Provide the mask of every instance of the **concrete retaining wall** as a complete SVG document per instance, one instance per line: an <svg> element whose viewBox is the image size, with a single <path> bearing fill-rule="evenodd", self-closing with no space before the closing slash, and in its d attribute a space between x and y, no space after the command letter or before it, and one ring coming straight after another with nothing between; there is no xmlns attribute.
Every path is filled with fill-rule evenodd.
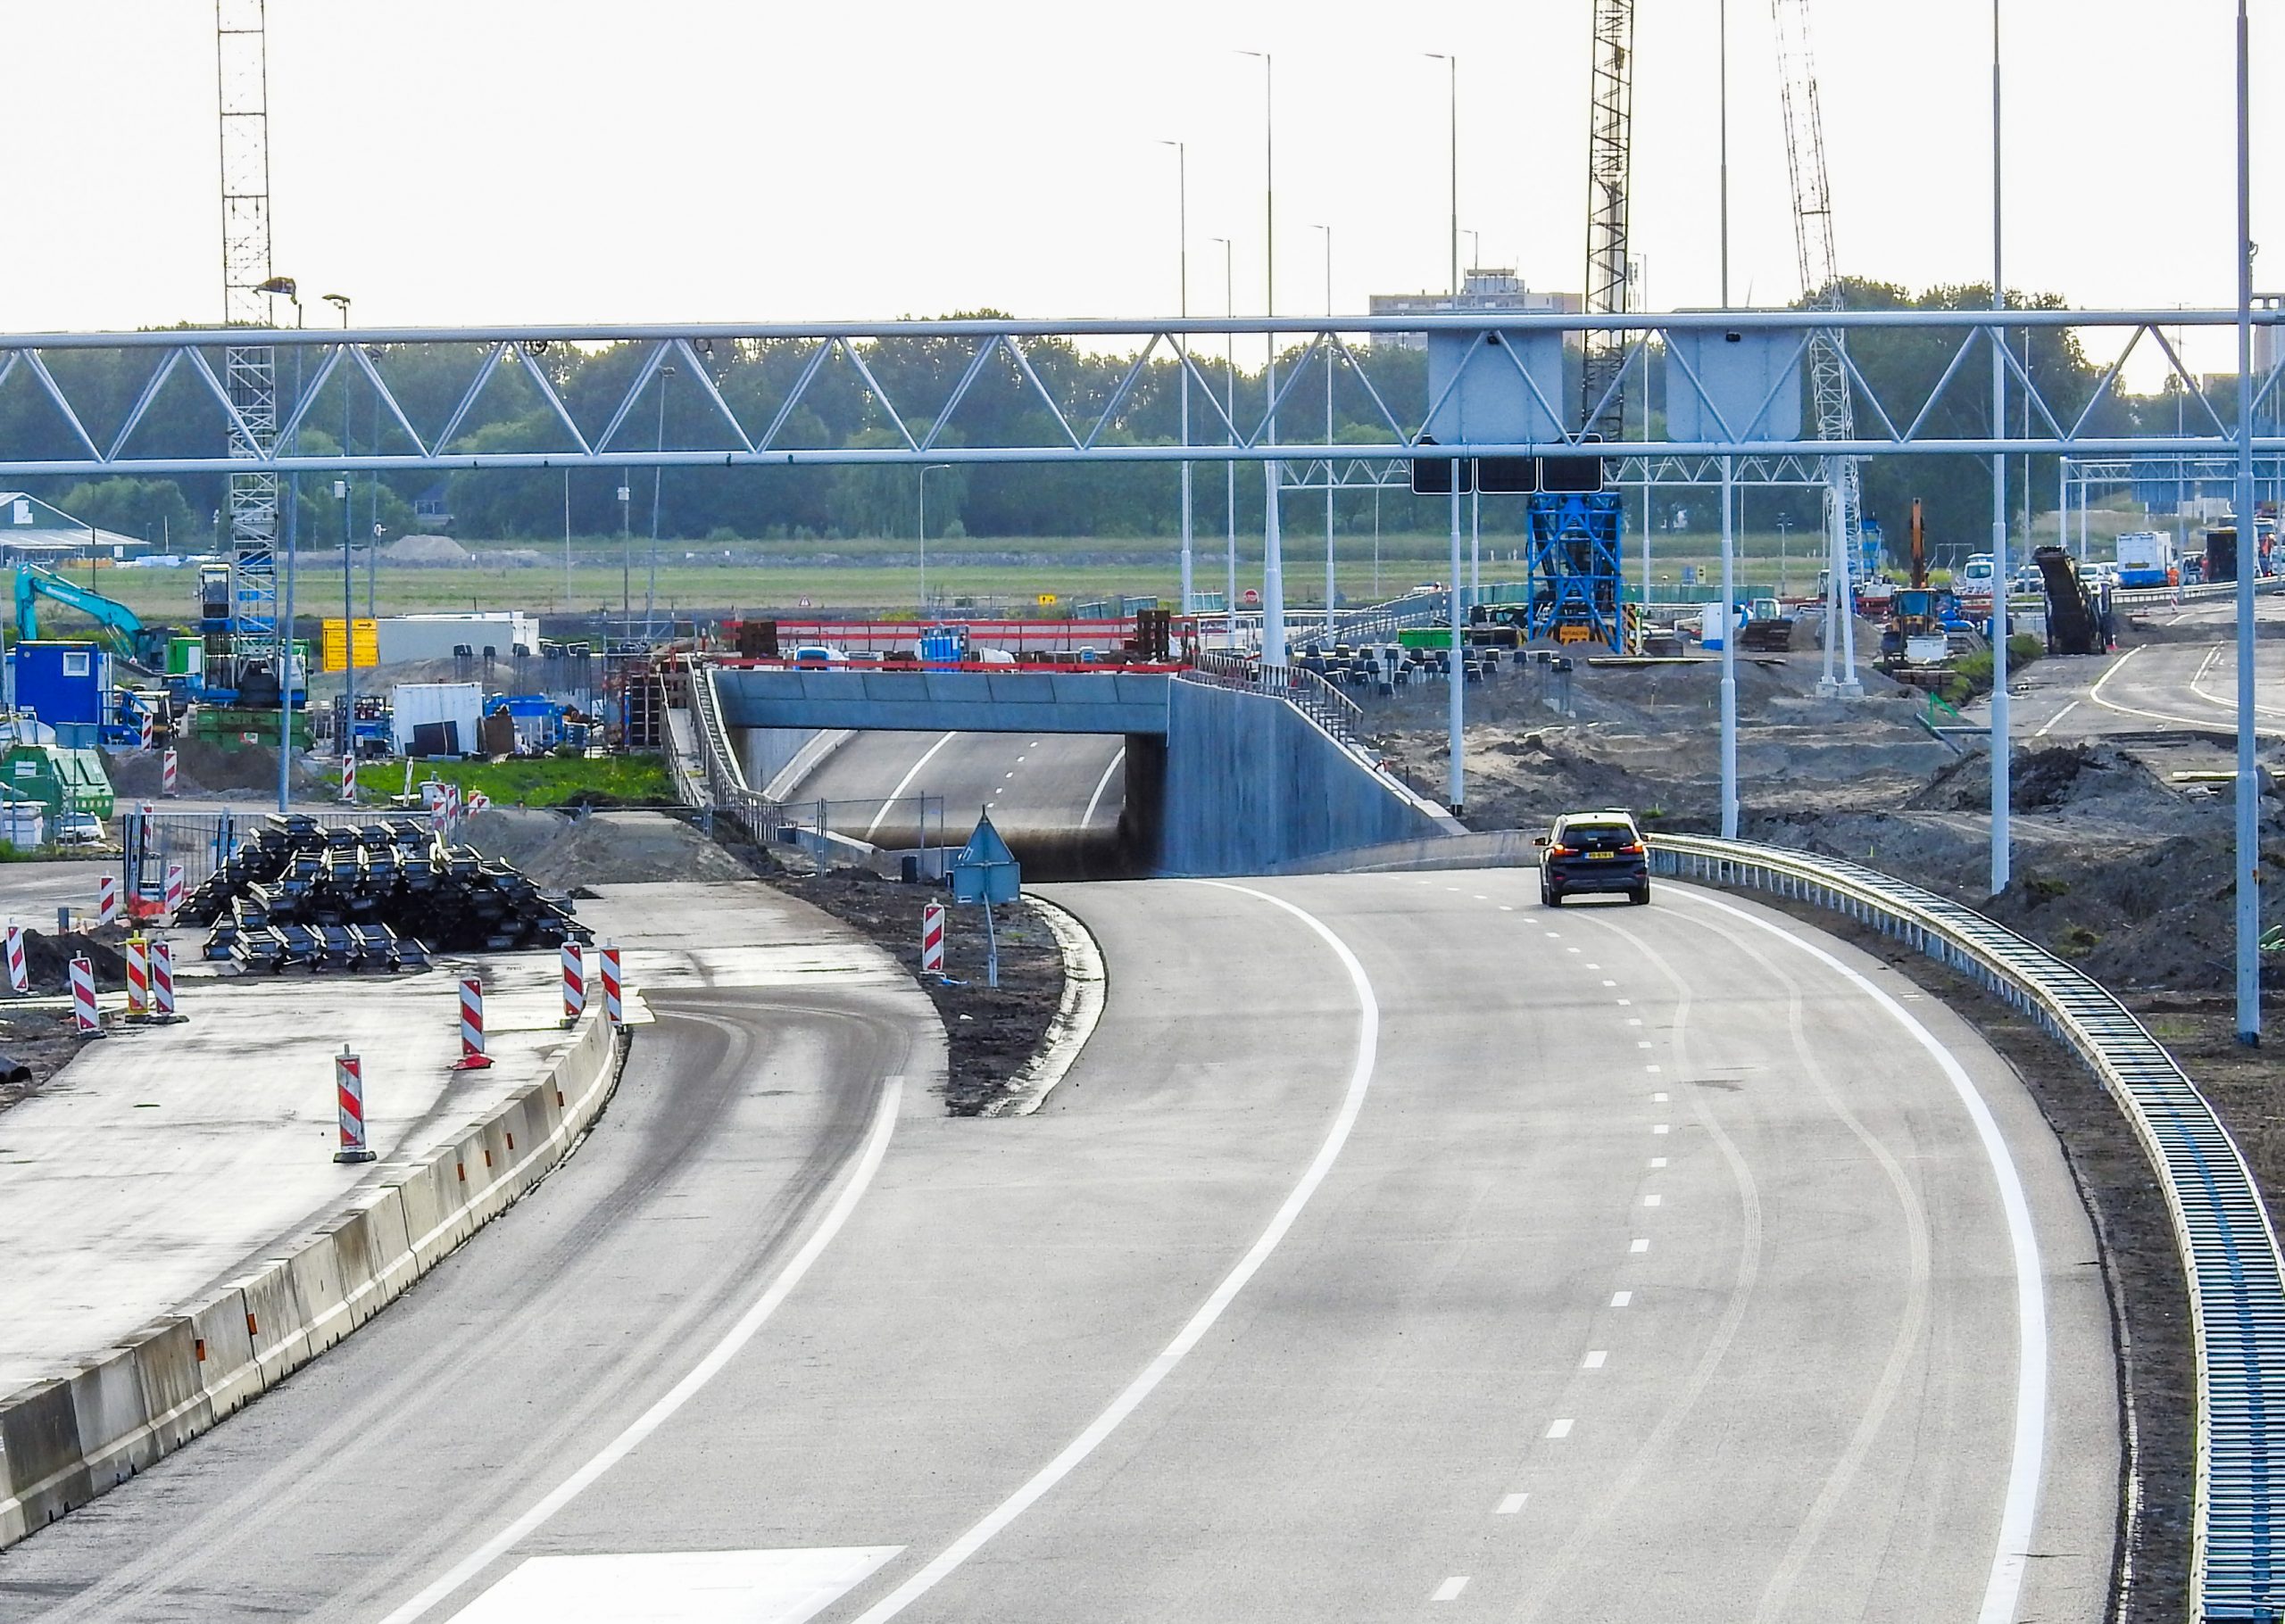
<svg viewBox="0 0 2285 1624"><path fill-rule="evenodd" d="M1173 875L1262 874L1325 854L1414 840L1436 840L1462 832L1454 820L1360 760L1293 707L1274 697L1178 681L1167 684L1169 710L1163 768L1153 763L1136 775L1134 741L1130 741L1130 805L1136 778L1161 775L1156 828L1150 833L1148 864L1153 873Z"/></svg>
<svg viewBox="0 0 2285 1624"><path fill-rule="evenodd" d="M195 1305L151 1323L115 1347L92 1355L77 1372L0 1396L0 1547L12 1544L117 1484L209 1428L362 1324L556 1165L605 1105L618 1080L618 1046L598 1007L591 1010L548 1077L512 1097L422 1162L385 1165L380 1177L312 1229Z"/></svg>
<svg viewBox="0 0 2285 1624"><path fill-rule="evenodd" d="M728 729L746 785L771 799L782 799L852 736L851 731L801 728L732 728Z"/></svg>

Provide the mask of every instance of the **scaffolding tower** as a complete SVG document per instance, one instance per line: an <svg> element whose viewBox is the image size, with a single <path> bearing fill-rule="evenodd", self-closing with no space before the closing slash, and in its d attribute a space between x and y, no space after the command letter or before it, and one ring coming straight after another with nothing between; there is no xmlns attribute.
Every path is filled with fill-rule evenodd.
<svg viewBox="0 0 2285 1624"><path fill-rule="evenodd" d="M1632 66L1634 24L1634 0L1592 0L1594 33L1588 171L1589 204L1583 312L1589 316L1623 314L1628 310L1628 203L1631 166ZM1583 338L1582 429L1611 443L1623 437L1623 389L1616 386L1625 365L1628 340L1624 333L1589 329Z"/></svg>
<svg viewBox="0 0 2285 1624"><path fill-rule="evenodd" d="M269 300L272 281L266 83L266 0L216 0L225 318L226 326L266 328L272 325ZM228 476L232 586L230 625L220 629L233 667L275 639L278 621L277 550L279 523L279 481L275 473L247 471ZM275 349L268 344L231 345L225 352L226 385L235 414L228 428L228 452L234 460L268 459L275 448L278 422Z"/></svg>

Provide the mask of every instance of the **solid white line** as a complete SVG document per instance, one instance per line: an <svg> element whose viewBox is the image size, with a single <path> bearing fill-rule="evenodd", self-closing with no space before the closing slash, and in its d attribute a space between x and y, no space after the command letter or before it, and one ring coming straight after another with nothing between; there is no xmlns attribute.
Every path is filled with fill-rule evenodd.
<svg viewBox="0 0 2285 1624"><path fill-rule="evenodd" d="M1581 1368L1591 1370L1604 1368L1607 1358L1607 1350L1591 1350L1585 1355Z"/></svg>
<svg viewBox="0 0 2285 1624"><path fill-rule="evenodd" d="M1632 1291L1622 1290L1614 1293L1609 1305L1614 1308L1624 1308L1631 1305Z"/></svg>
<svg viewBox="0 0 2285 1624"><path fill-rule="evenodd" d="M1457 1599L1465 1589L1469 1581L1467 1576L1456 1576L1444 1580L1433 1595L1432 1600L1435 1602L1448 1602Z"/></svg>
<svg viewBox="0 0 2285 1624"><path fill-rule="evenodd" d="M1951 1084L1974 1127L1993 1172L2009 1235L2015 1271L2019 1338L2013 1453L1997 1545L1979 1613L1979 1624L2009 1624L2015 1618L2032 1535L2044 1454L2048 1348L2040 1259L2024 1190L2010 1151L1983 1098L1957 1058L1897 999L1857 971L1793 932L1753 913L1710 897L1692 896L1692 901L1737 917L1782 939L1833 970L1888 1012L1934 1060Z"/></svg>
<svg viewBox="0 0 2285 1624"><path fill-rule="evenodd" d="M880 809L868 824L863 837L868 841L893 806L902 798L908 788L935 754L957 735L952 732L946 732L919 757L897 783Z"/></svg>
<svg viewBox="0 0 2285 1624"><path fill-rule="evenodd" d="M926 1565L855 1620L855 1624L885 1624L935 1587L1085 1461L1182 1362L1204 1337L1275 1250L1329 1172L1345 1146L1369 1090L1376 1055L1379 1011L1370 982L1359 960L1342 938L1313 915L1282 899L1242 884L1204 880L1187 882L1227 890L1269 904L1296 918L1325 943L1347 972L1360 1007L1355 1064L1334 1124L1308 1168L1259 1239L1163 1350L1068 1446L1012 1494Z"/></svg>
<svg viewBox="0 0 2285 1624"><path fill-rule="evenodd" d="M2044 737L2059 723L2083 701L2083 696L2080 699L2073 699L2046 723L2035 731L2034 737Z"/></svg>
<svg viewBox="0 0 2285 1624"><path fill-rule="evenodd" d="M1123 763L1126 750L1123 744L1107 766L1090 797L1084 811L1081 824L1083 831L1092 824L1098 806L1110 781L1112 775Z"/></svg>
<svg viewBox="0 0 2285 1624"><path fill-rule="evenodd" d="M1564 1418L1553 1421L1548 1429L1545 1436L1551 1439L1561 1439L1568 1437L1573 1428L1574 1422L1572 1419Z"/></svg>
<svg viewBox="0 0 2285 1624"><path fill-rule="evenodd" d="M1528 1493L1513 1493L1504 1496L1497 1506L1495 1514L1512 1515L1520 1512L1528 1503Z"/></svg>
<svg viewBox="0 0 2285 1624"><path fill-rule="evenodd" d="M756 1301L684 1377L594 1456L522 1513L389 1614L381 1624L411 1624L438 1605L544 1523L661 1427L720 1372L775 1313L845 1224L881 1164L895 1124L904 1081L901 1074L885 1078L875 1116L857 1164L819 1225Z"/></svg>

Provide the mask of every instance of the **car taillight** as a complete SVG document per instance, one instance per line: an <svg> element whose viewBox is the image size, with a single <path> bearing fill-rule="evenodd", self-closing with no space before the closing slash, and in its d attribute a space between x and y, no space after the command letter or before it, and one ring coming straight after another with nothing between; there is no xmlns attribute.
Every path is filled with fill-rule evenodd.
<svg viewBox="0 0 2285 1624"><path fill-rule="evenodd" d="M1580 849L1554 843L1549 849L1549 855L1552 857L1566 857L1577 854Z"/></svg>
<svg viewBox="0 0 2285 1624"><path fill-rule="evenodd" d="M1627 842L1617 849L1622 854L1633 855L1640 855L1645 849L1641 842Z"/></svg>

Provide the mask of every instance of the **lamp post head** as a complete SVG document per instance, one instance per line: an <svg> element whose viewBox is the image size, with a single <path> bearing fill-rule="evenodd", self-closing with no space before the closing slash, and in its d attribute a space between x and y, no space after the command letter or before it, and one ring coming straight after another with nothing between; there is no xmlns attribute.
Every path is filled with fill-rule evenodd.
<svg viewBox="0 0 2285 1624"><path fill-rule="evenodd" d="M256 286L254 291L262 294L296 298L298 286L295 278L284 276L272 276Z"/></svg>

